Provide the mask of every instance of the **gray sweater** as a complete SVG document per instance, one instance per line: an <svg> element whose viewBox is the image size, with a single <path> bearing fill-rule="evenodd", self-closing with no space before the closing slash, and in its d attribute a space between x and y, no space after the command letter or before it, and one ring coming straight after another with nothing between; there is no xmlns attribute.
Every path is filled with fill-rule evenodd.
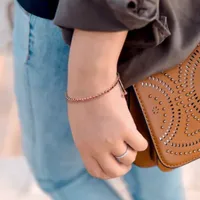
<svg viewBox="0 0 200 200"><path fill-rule="evenodd" d="M200 0L60 0L55 19L55 24L62 28L65 41L70 44L74 29L80 29L90 31L101 31L112 32L125 30L129 31L125 44L119 59L118 70L120 73L125 87L128 87L134 83L150 75L170 68L182 61L188 56L200 41Z"/></svg>

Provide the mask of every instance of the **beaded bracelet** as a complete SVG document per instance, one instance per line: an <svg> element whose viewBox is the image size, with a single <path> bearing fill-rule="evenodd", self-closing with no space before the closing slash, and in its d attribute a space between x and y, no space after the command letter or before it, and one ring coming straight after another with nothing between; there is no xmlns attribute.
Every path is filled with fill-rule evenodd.
<svg viewBox="0 0 200 200"><path fill-rule="evenodd" d="M115 81L111 86L112 87L110 87L104 91L96 95L82 98L74 98L70 97L66 92L66 100L71 103L78 103L90 101L98 98L108 93L117 86L118 82L121 87L123 93L122 96L124 97L127 93L121 81L120 76L121 75L117 74L117 77Z"/></svg>

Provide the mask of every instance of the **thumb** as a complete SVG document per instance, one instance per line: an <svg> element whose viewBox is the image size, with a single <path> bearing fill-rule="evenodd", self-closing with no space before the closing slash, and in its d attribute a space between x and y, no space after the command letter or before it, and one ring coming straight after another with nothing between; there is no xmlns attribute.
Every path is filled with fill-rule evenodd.
<svg viewBox="0 0 200 200"><path fill-rule="evenodd" d="M133 128L127 132L126 136L125 141L130 147L136 151L143 151L147 149L148 145L148 143L146 139L140 134L136 128Z"/></svg>

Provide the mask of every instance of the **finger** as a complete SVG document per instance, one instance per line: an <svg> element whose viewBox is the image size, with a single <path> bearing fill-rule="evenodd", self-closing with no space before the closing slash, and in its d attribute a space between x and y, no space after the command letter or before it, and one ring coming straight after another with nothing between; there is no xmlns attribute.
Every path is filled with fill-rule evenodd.
<svg viewBox="0 0 200 200"><path fill-rule="evenodd" d="M115 157L121 156L122 155L126 152L128 147L126 143L122 140L121 140L117 142L116 142L114 146L112 146L111 152L114 156Z"/></svg>
<svg viewBox="0 0 200 200"><path fill-rule="evenodd" d="M133 148L128 147L127 152L125 156L120 158L116 158L118 162L119 162L127 166L129 166L135 161L137 154L137 152L132 149Z"/></svg>
<svg viewBox="0 0 200 200"><path fill-rule="evenodd" d="M136 151L142 151L146 150L147 146L148 148L148 143L146 139L136 130L138 129L133 129L135 130L131 130L128 132L127 133L125 137L125 141L130 147Z"/></svg>
<svg viewBox="0 0 200 200"><path fill-rule="evenodd" d="M115 146L114 148L113 146L112 152L111 152L115 158L118 157L119 157L126 153L126 154L123 158L117 159L118 163L120 159L120 163L124 164L128 166L129 166L135 161L136 155L137 153L130 147L129 146L129 145L124 142L118 142Z"/></svg>
<svg viewBox="0 0 200 200"><path fill-rule="evenodd" d="M96 158L94 158L91 156L86 156L88 157L84 156L86 157L82 157L84 164L87 170L90 175L96 178L103 179L105 180L111 178L105 174L101 168L101 167L95 159Z"/></svg>
<svg viewBox="0 0 200 200"><path fill-rule="evenodd" d="M132 164L131 166L127 166L118 162L112 154L106 153L108 154L100 155L97 158L97 160L98 162L105 174L111 178L113 178L120 177L124 175L130 171L132 167Z"/></svg>

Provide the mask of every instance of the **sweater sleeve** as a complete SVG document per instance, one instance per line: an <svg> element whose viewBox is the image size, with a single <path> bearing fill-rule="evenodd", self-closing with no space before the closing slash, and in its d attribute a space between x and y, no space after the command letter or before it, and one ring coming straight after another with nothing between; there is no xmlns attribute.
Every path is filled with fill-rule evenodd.
<svg viewBox="0 0 200 200"><path fill-rule="evenodd" d="M70 45L74 29L79 29L89 31L94 31L111 32L127 30L129 32L127 37L119 59L118 68L125 86L129 86L150 72L152 68L148 62L146 70L140 70L140 61L144 61L141 55L143 55L146 49L151 49L163 43L171 34L171 32L168 26L168 17L166 16L167 12L161 12L162 8L167 7L170 14L170 22L173 22L174 12L170 5L171 5L171 1L149 0L60 0L59 3L54 21L56 25L62 28L63 36L66 43ZM132 64L138 56L142 58L136 63ZM153 57L158 60L156 53Z"/></svg>
<svg viewBox="0 0 200 200"><path fill-rule="evenodd" d="M59 26L64 29L80 29L90 31L115 31L130 30L139 29L158 18L159 12L159 0L60 0L55 18L55 24Z"/></svg>

